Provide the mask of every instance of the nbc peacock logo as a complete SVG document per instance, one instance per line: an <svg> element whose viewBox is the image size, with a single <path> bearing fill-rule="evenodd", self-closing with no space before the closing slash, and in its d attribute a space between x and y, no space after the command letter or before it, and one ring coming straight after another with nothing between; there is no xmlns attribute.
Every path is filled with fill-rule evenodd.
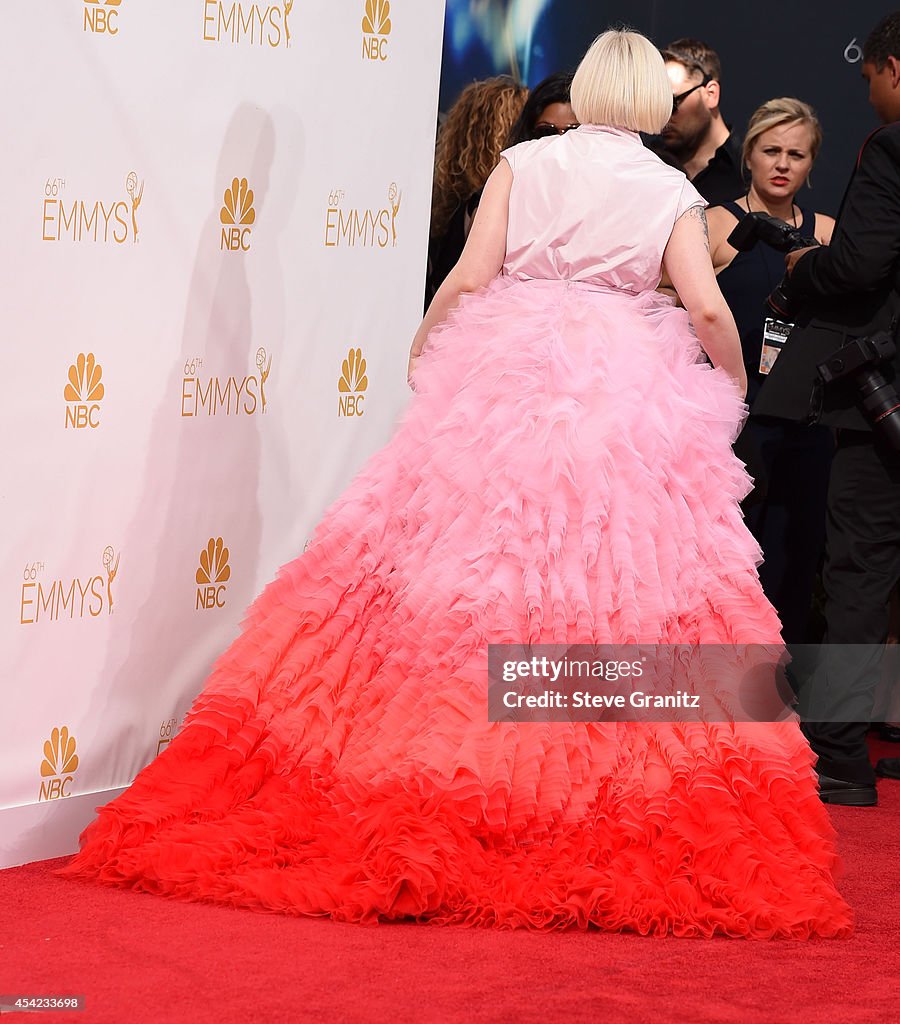
<svg viewBox="0 0 900 1024"><path fill-rule="evenodd" d="M255 223L254 192L249 186L247 178L234 177L230 186L225 191L219 217L221 225L220 249L224 251L248 251L250 247L251 226Z"/></svg>
<svg viewBox="0 0 900 1024"><path fill-rule="evenodd" d="M339 403L338 417L363 416L363 404L368 386L367 364L360 348L350 348L346 357L342 363L341 373L338 381Z"/></svg>
<svg viewBox="0 0 900 1024"><path fill-rule="evenodd" d="M50 738L44 742L40 773L42 779L39 792L39 802L63 798L70 796L68 788L79 765L75 737L71 735L67 726L53 728Z"/></svg>
<svg viewBox="0 0 900 1024"><path fill-rule="evenodd" d="M199 557L199 565L194 576L197 586L195 610L218 608L224 608L226 585L231 575L231 568L229 564L229 550L224 544L222 537L211 537Z"/></svg>
<svg viewBox="0 0 900 1024"><path fill-rule="evenodd" d="M118 15L122 0L84 0L83 31L101 35L116 35L118 31Z"/></svg>
<svg viewBox="0 0 900 1024"><path fill-rule="evenodd" d="M64 397L66 402L65 427L74 429L97 428L100 423L100 403L106 394L102 378L103 373L101 364L97 362L93 353L79 353L74 363L69 366L67 382L64 389Z"/></svg>
<svg viewBox="0 0 900 1024"><path fill-rule="evenodd" d="M362 21L363 42L362 47L362 55L363 59L375 61L386 61L388 56L387 49L388 37L391 31L390 6L389 0L366 0L365 11Z"/></svg>

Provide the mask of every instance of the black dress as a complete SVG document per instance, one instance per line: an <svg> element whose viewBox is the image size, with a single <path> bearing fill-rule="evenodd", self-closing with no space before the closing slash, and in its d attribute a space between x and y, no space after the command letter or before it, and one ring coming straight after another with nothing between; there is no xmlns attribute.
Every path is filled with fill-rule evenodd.
<svg viewBox="0 0 900 1024"><path fill-rule="evenodd" d="M782 620L784 638L787 643L809 643L810 608L816 572L824 548L826 499L834 436L829 428L798 423L783 419L751 414L735 447L760 485L745 505L745 521L762 548L764 559L759 575L766 594ZM785 268L784 255L760 242L751 251L737 254L731 264L718 274L718 283L735 319L740 336L748 382L747 402L751 406L767 376L760 369L767 314L765 299L783 278ZM815 213L801 208L800 233L810 238L815 232ZM747 214L734 201L721 204L739 220ZM777 323L769 333L778 331Z"/></svg>

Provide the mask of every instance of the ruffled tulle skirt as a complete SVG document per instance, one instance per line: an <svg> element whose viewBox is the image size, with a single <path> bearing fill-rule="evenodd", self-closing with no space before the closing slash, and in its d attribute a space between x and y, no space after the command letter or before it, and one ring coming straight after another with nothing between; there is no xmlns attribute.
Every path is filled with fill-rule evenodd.
<svg viewBox="0 0 900 1024"><path fill-rule="evenodd" d="M416 395L397 432L324 516L306 553L284 567L250 609L242 635L220 659L178 737L88 829L68 874L172 896L350 921L399 919L541 929L590 926L657 934L809 937L846 935L851 914L835 889L833 835L816 790L811 751L795 723L489 722L487 710L488 643L777 643L780 626L756 579L759 551L737 508L749 480L730 450L743 406L728 376L702 362L685 313L654 293L631 295L569 283L500 279L462 304L432 336L415 376Z"/></svg>

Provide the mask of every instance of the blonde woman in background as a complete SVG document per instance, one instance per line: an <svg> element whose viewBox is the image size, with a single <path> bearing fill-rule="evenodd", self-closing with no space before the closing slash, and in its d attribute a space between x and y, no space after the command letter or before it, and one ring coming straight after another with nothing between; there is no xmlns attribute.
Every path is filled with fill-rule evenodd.
<svg viewBox="0 0 900 1024"><path fill-rule="evenodd" d="M760 241L748 252L739 253L726 241L731 232L748 213L764 213L782 220L801 235L828 245L834 224L833 218L796 203L797 192L807 183L822 141L822 129L811 106L795 98L776 98L761 105L750 118L743 145L743 158L748 185L745 197L707 210L711 254L720 287L739 328L748 385L750 416L736 445L739 454L753 464L751 470L757 477L757 488L745 504L746 523L764 551L760 577L765 593L780 615L785 642L798 644L810 641L810 610L816 572L824 546L826 497L833 443L830 428L752 415L752 405L790 327L766 309L765 300L785 275L784 254Z"/></svg>

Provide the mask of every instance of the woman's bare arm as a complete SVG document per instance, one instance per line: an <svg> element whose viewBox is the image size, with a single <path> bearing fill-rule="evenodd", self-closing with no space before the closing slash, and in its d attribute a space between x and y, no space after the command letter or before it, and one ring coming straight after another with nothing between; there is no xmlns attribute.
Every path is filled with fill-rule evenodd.
<svg viewBox="0 0 900 1024"><path fill-rule="evenodd" d="M730 264L736 254L735 250L727 243L726 239L737 222L735 217L728 211L720 207L713 207L706 210L707 226L709 233L709 253L716 274ZM660 285L657 290L674 297L677 305L683 305L664 266Z"/></svg>
<svg viewBox="0 0 900 1024"><path fill-rule="evenodd" d="M410 352L409 373L413 370L415 361L422 352L429 332L446 318L451 309L457 305L462 294L474 291L488 284L501 270L506 254L509 197L513 179L512 171L505 158L501 160L488 179L463 251L458 262L437 291L414 338Z"/></svg>
<svg viewBox="0 0 900 1024"><path fill-rule="evenodd" d="M832 217L819 213L815 213L815 238L823 245L829 245L835 226L835 221Z"/></svg>
<svg viewBox="0 0 900 1024"><path fill-rule="evenodd" d="M709 237L705 213L701 207L691 207L675 224L664 254L663 265L693 323L698 339L714 366L721 367L731 375L746 396L747 382L739 336L733 317L718 287L709 251Z"/></svg>

